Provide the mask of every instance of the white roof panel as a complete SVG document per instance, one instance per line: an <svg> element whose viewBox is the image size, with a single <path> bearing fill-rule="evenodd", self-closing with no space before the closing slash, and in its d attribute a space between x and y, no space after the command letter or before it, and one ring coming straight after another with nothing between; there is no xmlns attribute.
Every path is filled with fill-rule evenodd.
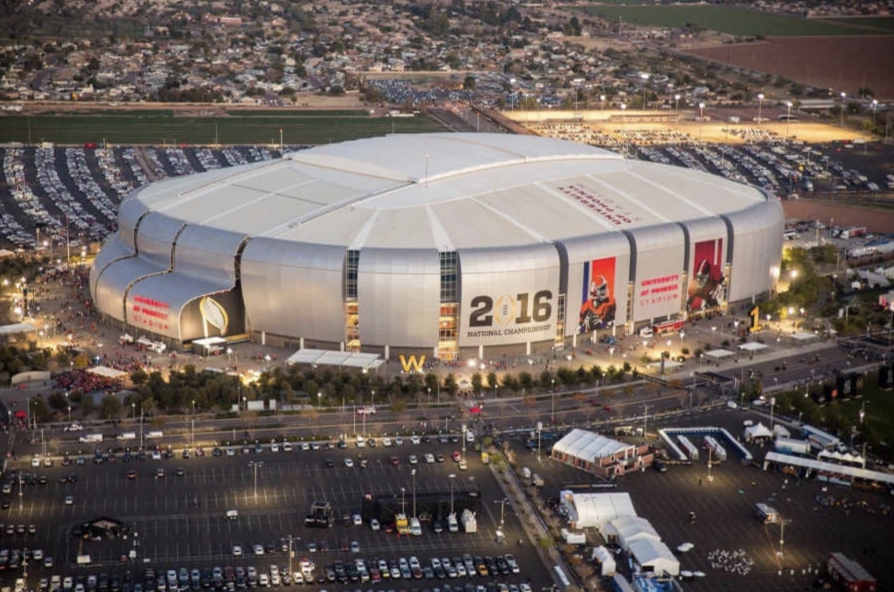
<svg viewBox="0 0 894 592"><path fill-rule="evenodd" d="M284 240L315 242L352 247L463 249L530 245L621 229L636 229L678 220L697 219L743 210L770 199L762 191L709 174L653 163L625 160L611 152L567 141L505 134L444 134L395 135L329 145L292 153L277 161L236 167L153 184L136 191L133 198L184 222Z"/></svg>

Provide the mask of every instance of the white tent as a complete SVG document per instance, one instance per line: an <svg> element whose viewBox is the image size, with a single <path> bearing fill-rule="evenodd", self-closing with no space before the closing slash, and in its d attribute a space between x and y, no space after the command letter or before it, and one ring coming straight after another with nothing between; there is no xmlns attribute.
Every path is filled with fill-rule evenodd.
<svg viewBox="0 0 894 592"><path fill-rule="evenodd" d="M750 342L743 344L739 345L738 348L745 351L753 352L764 349L768 348L768 346L764 344L757 342Z"/></svg>
<svg viewBox="0 0 894 592"><path fill-rule="evenodd" d="M786 427L781 424L774 425L772 430L774 437L780 438L787 438L791 437L791 433Z"/></svg>
<svg viewBox="0 0 894 592"><path fill-rule="evenodd" d="M97 366L88 369L87 372L93 374L107 378L116 379L123 379L127 377L127 373L123 371L118 370L104 366Z"/></svg>
<svg viewBox="0 0 894 592"><path fill-rule="evenodd" d="M667 574L673 576L679 576L680 570L680 563L676 558L671 550L662 542L647 538L639 540L633 542L629 550L633 557L636 564L640 566L641 570L645 572L652 572L658 575Z"/></svg>
<svg viewBox="0 0 894 592"><path fill-rule="evenodd" d="M734 352L724 349L717 349L715 350L711 350L705 353L705 357L706 356L719 360L719 359L729 357L735 355Z"/></svg>
<svg viewBox="0 0 894 592"><path fill-rule="evenodd" d="M660 542L660 536L647 519L641 517L631 516L626 517L622 517L612 522L612 524L617 531L618 541L619 545L628 552L633 542L644 539L650 539L656 542Z"/></svg>
<svg viewBox="0 0 894 592"><path fill-rule="evenodd" d="M615 559L611 552L605 546L601 546L597 547L594 547L592 552L591 561L598 561L601 567L601 576L605 577L612 576L617 571L617 567Z"/></svg>
<svg viewBox="0 0 894 592"><path fill-rule="evenodd" d="M568 490L560 492L559 497L563 506L567 510L570 524L574 528L585 528L594 527L602 531L607 524L619 518L624 517L637 516L629 493L576 493Z"/></svg>
<svg viewBox="0 0 894 592"><path fill-rule="evenodd" d="M818 338L816 334L805 332L798 332L794 334L793 333L792 338L797 341L805 341Z"/></svg>
<svg viewBox="0 0 894 592"><path fill-rule="evenodd" d="M773 433L765 426L760 421L758 424L746 427L743 431L743 436L746 441L750 442L760 438L772 439Z"/></svg>

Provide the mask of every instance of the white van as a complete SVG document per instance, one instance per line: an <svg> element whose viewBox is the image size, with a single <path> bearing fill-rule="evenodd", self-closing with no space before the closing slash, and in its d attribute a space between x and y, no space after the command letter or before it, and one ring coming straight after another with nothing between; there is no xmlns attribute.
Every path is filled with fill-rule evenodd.
<svg viewBox="0 0 894 592"><path fill-rule="evenodd" d="M103 434L87 434L79 438L79 442L84 443L98 443L103 441Z"/></svg>
<svg viewBox="0 0 894 592"><path fill-rule="evenodd" d="M161 431L149 431L146 435L147 440L148 439L153 439L162 438L163 436L163 432Z"/></svg>
<svg viewBox="0 0 894 592"><path fill-rule="evenodd" d="M639 330L639 334L640 336L645 338L649 338L653 337L654 332L652 327L644 327Z"/></svg>
<svg viewBox="0 0 894 592"><path fill-rule="evenodd" d="M414 536L421 536L422 532L421 523L417 517L412 517L409 522L409 526L410 534Z"/></svg>
<svg viewBox="0 0 894 592"><path fill-rule="evenodd" d="M135 440L136 438L136 433L134 432L122 432L116 437L120 441L124 441Z"/></svg>

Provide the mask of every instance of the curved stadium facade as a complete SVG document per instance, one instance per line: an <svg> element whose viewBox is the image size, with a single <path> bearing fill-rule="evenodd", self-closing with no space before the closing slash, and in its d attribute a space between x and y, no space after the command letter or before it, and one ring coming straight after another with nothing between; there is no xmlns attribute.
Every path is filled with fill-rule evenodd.
<svg viewBox="0 0 894 592"><path fill-rule="evenodd" d="M606 329L622 334L663 321L712 312L768 294L774 285L782 251L784 215L776 197L757 188L684 168L624 159L611 152L566 141L501 134L424 134L390 136L312 148L275 160L162 181L138 189L121 204L118 230L101 249L91 271L90 286L98 311L124 329L179 345L204 337L245 335L272 345L381 353L434 355L441 358L545 352L559 345L576 345Z"/></svg>

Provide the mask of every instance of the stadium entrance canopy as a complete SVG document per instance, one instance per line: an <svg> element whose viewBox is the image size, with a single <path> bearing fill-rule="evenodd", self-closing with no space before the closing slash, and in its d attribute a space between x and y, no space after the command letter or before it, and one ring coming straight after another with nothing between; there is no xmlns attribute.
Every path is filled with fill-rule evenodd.
<svg viewBox="0 0 894 592"><path fill-rule="evenodd" d="M289 357L286 361L286 365L301 364L309 364L313 366L324 365L359 368L365 372L377 369L385 363L378 354L358 353L312 349L300 349Z"/></svg>
<svg viewBox="0 0 894 592"><path fill-rule="evenodd" d="M724 349L715 349L717 350L712 350L705 353L706 356L713 358L717 360L731 356L735 355L734 352Z"/></svg>
<svg viewBox="0 0 894 592"><path fill-rule="evenodd" d="M816 334L804 332L798 332L791 336L795 341L806 341L811 339L815 339L818 337Z"/></svg>

